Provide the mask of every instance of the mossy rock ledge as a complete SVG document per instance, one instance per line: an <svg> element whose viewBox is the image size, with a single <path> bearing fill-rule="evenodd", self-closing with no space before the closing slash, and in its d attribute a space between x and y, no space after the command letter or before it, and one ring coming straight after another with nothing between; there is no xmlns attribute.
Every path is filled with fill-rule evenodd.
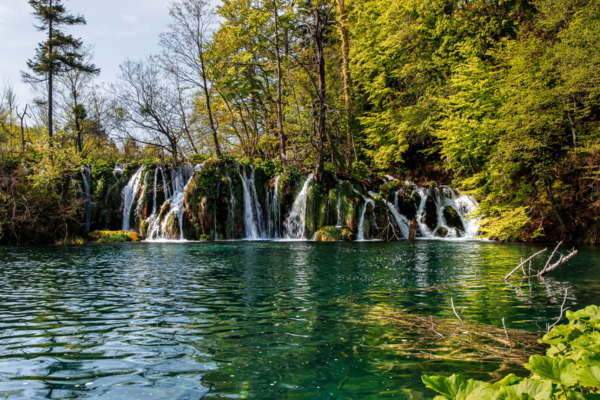
<svg viewBox="0 0 600 400"><path fill-rule="evenodd" d="M93 243L107 243L130 242L137 242L142 241L142 236L135 232L129 231L117 231L99 230L88 233L88 237L89 241Z"/></svg>
<svg viewBox="0 0 600 400"><path fill-rule="evenodd" d="M342 240L342 235L340 231L341 230L334 226L326 226L320 229L319 229L315 236L315 240L319 242L333 242Z"/></svg>

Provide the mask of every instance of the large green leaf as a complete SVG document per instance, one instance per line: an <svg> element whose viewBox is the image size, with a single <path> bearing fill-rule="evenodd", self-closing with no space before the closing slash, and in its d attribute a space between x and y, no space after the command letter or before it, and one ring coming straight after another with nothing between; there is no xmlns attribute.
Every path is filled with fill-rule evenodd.
<svg viewBox="0 0 600 400"><path fill-rule="evenodd" d="M566 315L569 321L573 322L577 321L588 322L596 320L596 321L600 320L600 308L596 305L590 305L583 309L575 311L567 311Z"/></svg>
<svg viewBox="0 0 600 400"><path fill-rule="evenodd" d="M589 387L600 388L600 365L596 364L597 365L589 365L580 367L577 372L577 377L581 385Z"/></svg>
<svg viewBox="0 0 600 400"><path fill-rule="evenodd" d="M555 383L563 385L567 387L571 387L577 385L577 369L573 360L567 359L552 358L545 356L534 355L530 359L529 363L524 366L535 374L544 379L547 379Z"/></svg>
<svg viewBox="0 0 600 400"><path fill-rule="evenodd" d="M441 395L450 400L455 400L461 388L467 385L467 380L463 377L459 375L452 375L451 377L437 376L423 376L422 379L423 383L429 388L437 392Z"/></svg>
<svg viewBox="0 0 600 400"><path fill-rule="evenodd" d="M577 338L583 334L583 333L578 327L569 325L557 325L540 340L540 342L552 345L557 345L561 343L569 342Z"/></svg>
<svg viewBox="0 0 600 400"><path fill-rule="evenodd" d="M516 386L516 394L525 394L535 400L546 400L552 398L552 393L553 387L552 383L548 381L528 378L529 379L525 379Z"/></svg>

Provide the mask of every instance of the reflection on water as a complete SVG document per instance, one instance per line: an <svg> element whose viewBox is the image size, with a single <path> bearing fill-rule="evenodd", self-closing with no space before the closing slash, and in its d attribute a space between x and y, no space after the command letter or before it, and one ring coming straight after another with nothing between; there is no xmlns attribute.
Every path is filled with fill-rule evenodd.
<svg viewBox="0 0 600 400"><path fill-rule="evenodd" d="M11 399L99 398L104 399L194 399L241 398L272 399L419 399L423 390L420 374L458 371L483 379L503 367L502 362L433 361L399 355L381 343L418 341L417 335L399 325L391 326L366 318L376 310L388 310L452 320L451 297L465 320L500 327L504 316L510 329L538 331L557 318L566 287L569 291L568 305L574 309L599 302L600 251L582 249L576 259L543 281L517 278L507 284L501 279L522 258L538 250L534 247L478 242L419 242L411 243L322 244L302 242L278 243L182 243L73 247L1 248L0 287L0 397Z"/></svg>

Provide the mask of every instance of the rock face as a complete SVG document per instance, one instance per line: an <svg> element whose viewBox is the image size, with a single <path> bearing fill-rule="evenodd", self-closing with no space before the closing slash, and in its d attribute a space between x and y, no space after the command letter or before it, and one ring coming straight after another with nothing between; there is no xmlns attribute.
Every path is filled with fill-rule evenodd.
<svg viewBox="0 0 600 400"><path fill-rule="evenodd" d="M85 177L86 196L91 198L92 213L91 230L114 229L125 226L132 231L140 232L144 239L231 240L249 239L258 240L287 238L324 241L351 240L403 240L411 238L464 237L465 232L474 232L473 222L465 220L463 214L474 209L475 203L459 193L444 187L416 185L396 180L385 182L367 182L361 179L340 180L335 174L326 173L318 180L306 171L278 166L271 161L255 161L255 164L242 163L229 159L208 159L201 165L184 165L138 164L111 166L87 166ZM86 223L90 213L86 208Z"/></svg>
<svg viewBox="0 0 600 400"><path fill-rule="evenodd" d="M461 231L465 230L460 216L456 210L450 206L444 207L443 214L444 218L446 221L446 225L451 228L455 228Z"/></svg>
<svg viewBox="0 0 600 400"><path fill-rule="evenodd" d="M437 210L437 206L434 199L431 195L428 195L425 201L425 223L430 230L433 232L438 224Z"/></svg>

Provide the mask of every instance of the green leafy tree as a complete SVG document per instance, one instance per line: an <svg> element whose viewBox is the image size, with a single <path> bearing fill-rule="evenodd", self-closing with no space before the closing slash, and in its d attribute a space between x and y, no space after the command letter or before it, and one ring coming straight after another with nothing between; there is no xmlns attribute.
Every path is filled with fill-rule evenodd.
<svg viewBox="0 0 600 400"><path fill-rule="evenodd" d="M75 16L69 13L65 7L62 0L28 0L33 9L33 14L40 23L38 30L47 32L48 38L40 43L33 59L28 60L27 65L33 74L22 72L23 77L26 82L34 83L47 82L48 130L49 139L53 137L53 101L54 79L56 75L69 71L76 70L92 74L98 74L99 70L93 64L84 62L84 56L82 52L82 41L64 32L61 28L65 26L79 25L87 23L82 15Z"/></svg>

